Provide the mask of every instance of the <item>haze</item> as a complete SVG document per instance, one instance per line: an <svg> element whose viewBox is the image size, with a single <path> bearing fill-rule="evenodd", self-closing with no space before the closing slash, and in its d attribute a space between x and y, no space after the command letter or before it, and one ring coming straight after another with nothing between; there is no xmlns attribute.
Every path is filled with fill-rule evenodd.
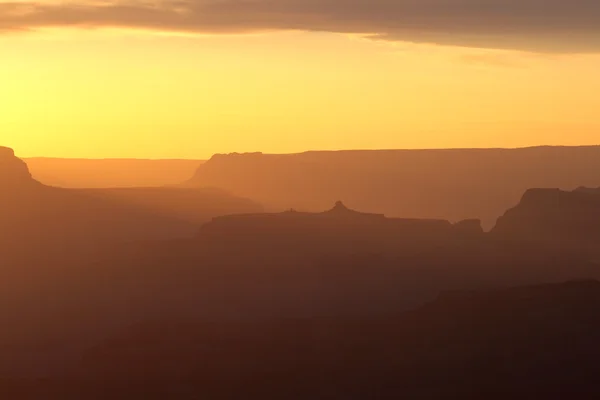
<svg viewBox="0 0 600 400"><path fill-rule="evenodd" d="M286 399L577 400L600 399L600 141L600 1L585 0L0 0L0 398L32 400L277 400Z"/></svg>

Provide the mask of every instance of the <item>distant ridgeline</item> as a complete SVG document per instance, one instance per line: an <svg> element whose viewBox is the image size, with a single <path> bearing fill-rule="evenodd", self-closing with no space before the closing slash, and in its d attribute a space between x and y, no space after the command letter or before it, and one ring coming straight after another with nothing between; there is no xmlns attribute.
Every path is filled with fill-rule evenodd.
<svg viewBox="0 0 600 400"><path fill-rule="evenodd" d="M261 214L234 215L217 217L202 227L199 234L200 239L239 245L257 245L261 243L276 248L285 244L292 248L307 250L304 246L337 243L352 246L357 250L363 247L371 248L379 246L411 246L422 244L440 243L458 239L483 237L484 234L479 220L470 220L452 224L445 220L387 218L382 214L373 214L360 212L349 209L339 200L332 209L319 213L298 212L294 210L271 214L267 213Z"/></svg>
<svg viewBox="0 0 600 400"><path fill-rule="evenodd" d="M280 213L269 213L221 216L215 218L200 229L199 238L230 244L255 245L262 243L269 245L290 245L340 242L358 249L362 246L370 248L374 246L409 247L417 245L432 245L457 241L488 239L496 241L520 242L524 244L545 245L556 250L565 250L600 258L600 189L579 188L571 192L554 189L531 189L525 192L520 202L499 218L495 227L488 233L484 233L479 220L465 220L453 224L445 220L387 218L382 214L363 213L348 209L339 200L331 210L319 213L298 212L293 210Z"/></svg>
<svg viewBox="0 0 600 400"><path fill-rule="evenodd" d="M66 189L46 186L33 179L25 162L16 157L12 149L0 147L0 245L10 243L30 246L52 244L48 249L61 245L73 249L97 243L118 240L165 239L192 236L199 226L213 217L224 214L263 211L261 206L249 200L230 195L223 190L192 188L134 188L112 189Z"/></svg>
<svg viewBox="0 0 600 400"><path fill-rule="evenodd" d="M30 171L34 178L47 185L69 188L106 188L129 187L159 187L167 185L176 185L189 178L203 161L197 160L175 159L71 159L38 157L25 159Z"/></svg>
<svg viewBox="0 0 600 400"><path fill-rule="evenodd" d="M239 193L254 193L259 197L278 196L280 203L294 195L300 200L286 202L287 209L297 203L317 204L336 194L346 194L356 204L373 204L378 215L352 211L339 201L330 211L316 213L291 211L263 214L261 206L249 200L231 195L224 190L190 187L68 190L45 186L33 179L25 163L16 157L12 149L0 147L0 182L3 194L0 200L6 237L35 237L40 240L102 239L155 239L193 236L200 225L207 223L200 231L199 237L242 243L270 243L336 241L359 247L368 244L392 245L442 242L448 240L485 237L480 222L476 217L451 224L447 218L386 218L380 206L398 200L397 212L410 202L425 207L447 204L452 209L452 202L473 210L463 214L477 214L483 204L495 201L492 193L471 196L468 201L460 202L459 197L491 187L496 191L515 181L525 183L524 175L533 174L499 162L528 159L534 164L551 166L538 178L550 183L554 172L560 182L581 180L587 183L600 178L592 166L600 159L599 147L567 148L537 148L516 150L406 151L308 153L295 155L236 154L215 156L200 168L193 182L219 184ZM561 248L593 252L600 237L600 189L580 187L570 192L557 189L528 189L515 207L505 212L491 232L491 237L503 240L548 243ZM502 179L476 180L465 186L465 180L473 177L473 172L453 177L464 182L459 186L420 176L419 170L410 173L397 169L410 161L427 168L452 167L451 161L465 167L476 161L484 163L481 174L491 165L502 165ZM559 173L553 166L561 155L564 168ZM49 230L47 236L40 236L39 227ZM416 188L420 188L419 202L415 202ZM445 191L450 189L453 195L448 198ZM384 164L389 167L386 174L383 169Z"/></svg>
<svg viewBox="0 0 600 400"><path fill-rule="evenodd" d="M275 211L282 211L291 207L301 210L317 212L325 209L340 198L352 208L384 214L391 217L439 219L458 221L469 219L481 219L485 229L489 230L504 211L517 203L524 192L531 188L556 188L572 190L580 186L600 187L600 146L582 147L541 147L517 149L396 150L319 152L283 155L255 153L243 154L216 155L199 167L196 174L185 186L219 187L241 196L251 198Z"/></svg>

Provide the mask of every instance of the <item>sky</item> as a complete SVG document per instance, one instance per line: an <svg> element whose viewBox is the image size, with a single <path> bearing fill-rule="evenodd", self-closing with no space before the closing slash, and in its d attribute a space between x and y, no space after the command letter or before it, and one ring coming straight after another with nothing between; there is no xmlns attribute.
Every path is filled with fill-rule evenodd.
<svg viewBox="0 0 600 400"><path fill-rule="evenodd" d="M508 147L600 144L600 23L600 2L591 0L146 0L0 1L0 145L13 147L19 156L181 158L207 158L216 153L257 151L285 153L315 150L394 148Z"/></svg>

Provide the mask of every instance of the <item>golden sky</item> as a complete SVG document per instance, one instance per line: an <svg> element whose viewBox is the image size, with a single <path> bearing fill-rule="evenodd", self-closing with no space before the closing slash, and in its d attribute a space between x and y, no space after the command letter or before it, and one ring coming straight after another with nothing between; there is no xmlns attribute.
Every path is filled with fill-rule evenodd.
<svg viewBox="0 0 600 400"><path fill-rule="evenodd" d="M12 146L20 156L190 158L206 158L215 153L257 151L283 153L319 149L479 147L517 147L535 145L569 145L600 144L600 57L594 49L583 51L549 51L533 47L477 45L440 41L375 40L348 33L306 31L212 32L203 35L196 32L102 27L91 30L74 27L52 26L25 32L9 30L0 34L0 145ZM0 8L0 32L3 22Z"/></svg>

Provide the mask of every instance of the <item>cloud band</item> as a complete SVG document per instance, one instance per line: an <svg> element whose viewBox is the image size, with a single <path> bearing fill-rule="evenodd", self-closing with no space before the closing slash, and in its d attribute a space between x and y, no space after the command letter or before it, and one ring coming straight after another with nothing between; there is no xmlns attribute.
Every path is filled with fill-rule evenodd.
<svg viewBox="0 0 600 400"><path fill-rule="evenodd" d="M90 28L117 27L197 33L239 33L269 30L297 30L368 34L377 39L433 43L474 47L517 49L541 52L600 52L600 1L596 0L184 0L130 1L106 0L69 3L35 2L0 2L0 31L15 31L54 27L77 27Z"/></svg>

